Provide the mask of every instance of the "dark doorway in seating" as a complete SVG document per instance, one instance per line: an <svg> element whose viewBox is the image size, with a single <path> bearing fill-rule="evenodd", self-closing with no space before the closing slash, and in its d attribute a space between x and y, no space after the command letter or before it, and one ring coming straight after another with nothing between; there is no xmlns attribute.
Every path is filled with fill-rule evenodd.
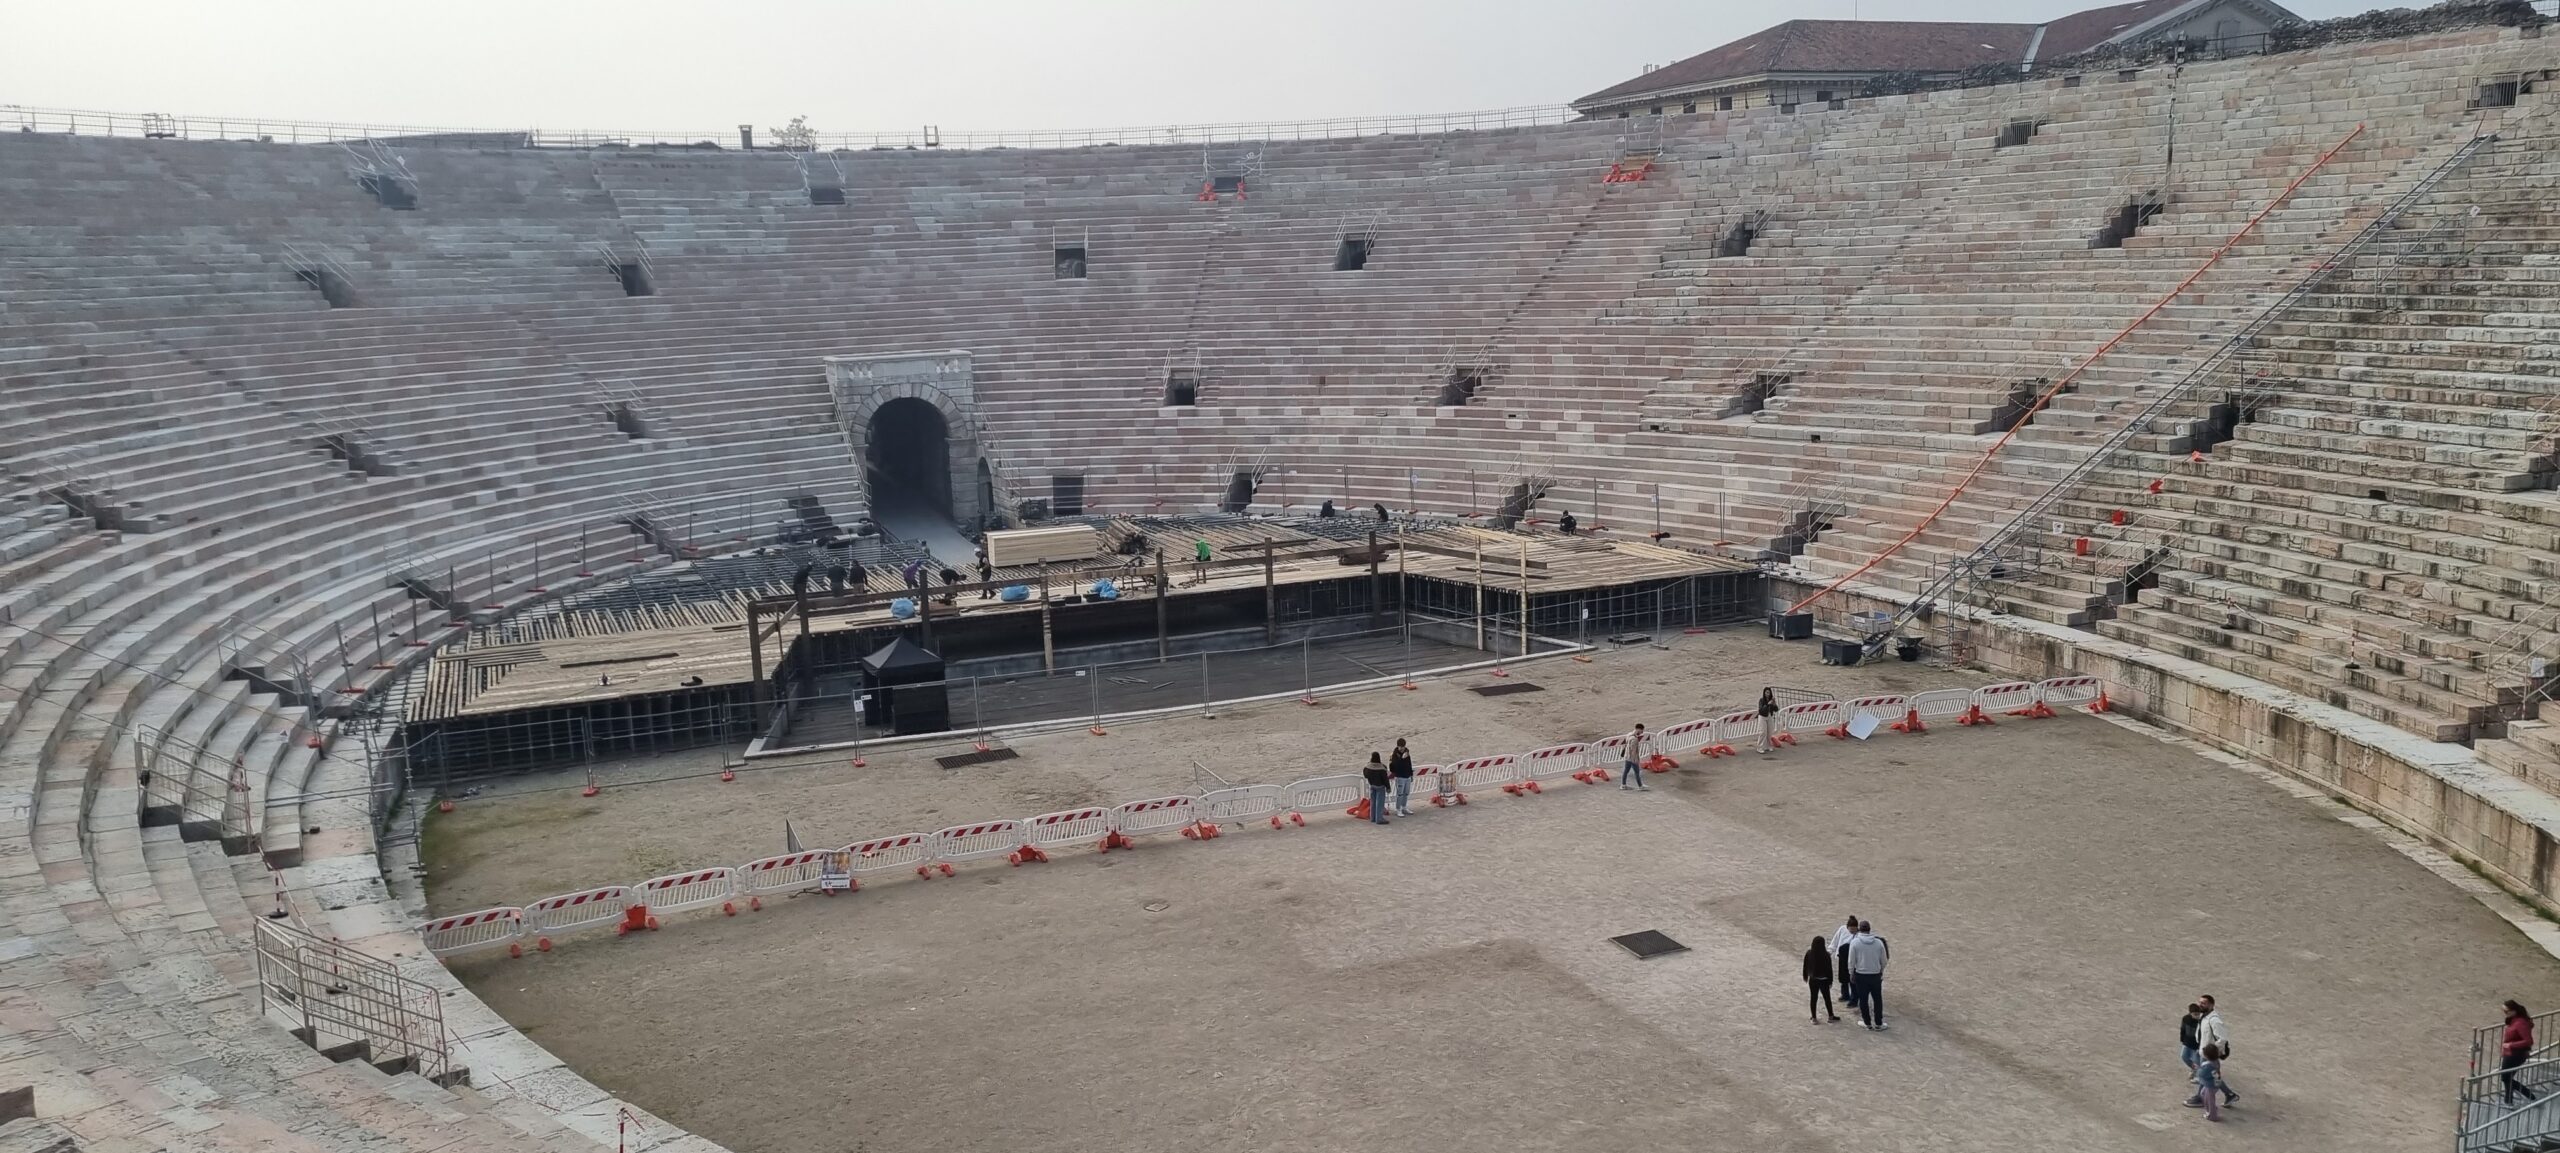
<svg viewBox="0 0 2560 1153"><path fill-rule="evenodd" d="M891 400L876 409L869 423L867 442L871 455L865 473L873 507L884 510L900 508L922 509L948 519L953 509L950 474L947 424L938 408L925 400L910 397Z"/></svg>
<svg viewBox="0 0 2560 1153"><path fill-rule="evenodd" d="M1333 268L1337 271L1363 270L1372 252L1372 240L1364 236L1345 236L1340 240Z"/></svg>

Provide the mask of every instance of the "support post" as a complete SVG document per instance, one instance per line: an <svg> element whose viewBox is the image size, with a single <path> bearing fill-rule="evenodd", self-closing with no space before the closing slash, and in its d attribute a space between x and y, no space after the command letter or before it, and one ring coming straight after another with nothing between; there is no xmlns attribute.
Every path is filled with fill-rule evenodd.
<svg viewBox="0 0 2560 1153"><path fill-rule="evenodd" d="M1368 552L1371 606L1370 615L1371 626L1375 628L1383 613L1383 593L1378 534L1373 529L1368 535Z"/></svg>
<svg viewBox="0 0 2560 1153"><path fill-rule="evenodd" d="M1052 610L1049 593L1048 575L1044 567L1040 574L1040 618L1044 673L1055 674Z"/></svg>
<svg viewBox="0 0 2560 1153"><path fill-rule="evenodd" d="M1518 624L1519 630L1519 644L1518 655L1524 659L1529 655L1530 590L1529 579L1528 541L1524 538L1519 543L1519 573L1520 591Z"/></svg>
<svg viewBox="0 0 2560 1153"><path fill-rule="evenodd" d="M1262 546L1264 554L1265 601L1266 617L1266 644L1276 644L1276 588L1275 559L1276 547L1273 542L1265 541Z"/></svg>
<svg viewBox="0 0 2560 1153"><path fill-rule="evenodd" d="M748 606L748 636L750 641L751 697L760 724L767 699L761 638L762 630L762 618L759 605L750 599Z"/></svg>
<svg viewBox="0 0 2560 1153"><path fill-rule="evenodd" d="M1475 589L1475 602L1474 613L1476 640L1475 648L1478 652L1486 650L1485 589L1488 577L1483 565L1483 542L1480 536L1475 541L1472 581Z"/></svg>
<svg viewBox="0 0 2560 1153"><path fill-rule="evenodd" d="M1155 556L1155 583L1157 636L1160 662L1169 658L1169 612L1168 577L1165 555L1162 549L1157 549Z"/></svg>

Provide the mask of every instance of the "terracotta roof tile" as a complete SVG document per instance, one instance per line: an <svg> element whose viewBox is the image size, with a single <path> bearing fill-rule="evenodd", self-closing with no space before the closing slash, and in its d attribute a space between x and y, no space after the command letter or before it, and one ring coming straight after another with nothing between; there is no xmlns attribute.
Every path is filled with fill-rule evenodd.
<svg viewBox="0 0 2560 1153"><path fill-rule="evenodd" d="M1577 104L1673 89L1688 89L1770 72L1955 72L1990 63L2023 61L2036 24L1944 22L1793 20L1585 96Z"/></svg>

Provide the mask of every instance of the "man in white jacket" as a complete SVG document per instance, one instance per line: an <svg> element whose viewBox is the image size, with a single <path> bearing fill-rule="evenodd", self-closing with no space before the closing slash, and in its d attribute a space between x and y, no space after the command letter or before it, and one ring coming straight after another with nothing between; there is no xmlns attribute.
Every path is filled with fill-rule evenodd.
<svg viewBox="0 0 2560 1153"><path fill-rule="evenodd" d="M2199 996L2197 1003L2207 1012L2198 1024L2197 1033L2199 1048L2206 1046L2219 1046L2226 1062L2230 1051L2230 1034L2212 995ZM2227 1071L2221 1079L2221 1094L2225 1105L2236 1103L2237 1093L2231 1089ZM2190 1107L2203 1108L2205 1104L2201 1088L2185 1104Z"/></svg>
<svg viewBox="0 0 2560 1153"><path fill-rule="evenodd" d="M1831 936L1830 947L1835 957L1835 972L1841 1000L1855 1010L1857 1003L1856 986L1851 979L1847 949L1850 941L1856 934L1859 920L1853 913Z"/></svg>

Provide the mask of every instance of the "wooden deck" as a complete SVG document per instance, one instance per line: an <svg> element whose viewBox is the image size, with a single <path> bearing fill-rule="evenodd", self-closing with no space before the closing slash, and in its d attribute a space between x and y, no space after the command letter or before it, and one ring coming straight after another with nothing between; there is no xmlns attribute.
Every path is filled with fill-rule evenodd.
<svg viewBox="0 0 2560 1153"><path fill-rule="evenodd" d="M746 683L751 677L743 596L732 601L695 602L614 621L532 617L508 623L504 644L492 637L438 652L412 705L411 718L424 720L593 703L695 687ZM1260 589L1265 581L1264 547L1271 551L1269 580L1278 586L1340 579L1367 571L1367 537L1352 517L1314 526L1322 536L1276 520L1194 523L1123 518L1100 526L1105 553L1085 565L1046 565L1051 599L1082 594L1097 577L1114 577L1125 602L1153 598L1154 552L1161 548L1173 597ZM1380 530L1380 570L1462 584L1542 595L1604 589L1709 574L1753 571L1749 562L1660 546L1649 541L1508 531L1477 527L1402 525ZM995 614L1039 613L1039 573L1001 572L998 583L1024 583L1035 589L1031 601L1008 603L979 597L976 585L964 585L955 603L931 606L936 622ZM811 613L812 634L877 627L895 620L886 603ZM797 624L766 641L765 667L776 667L797 632ZM1197 571L1193 548L1207 538L1213 555L1204 577ZM1133 535L1148 540L1142 557L1122 556L1115 551Z"/></svg>

